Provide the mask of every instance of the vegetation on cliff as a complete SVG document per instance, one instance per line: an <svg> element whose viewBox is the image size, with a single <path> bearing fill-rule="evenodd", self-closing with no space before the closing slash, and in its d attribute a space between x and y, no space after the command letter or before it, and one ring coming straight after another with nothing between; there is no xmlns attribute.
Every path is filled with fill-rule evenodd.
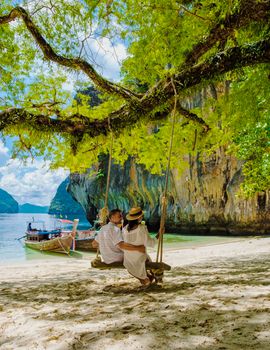
<svg viewBox="0 0 270 350"><path fill-rule="evenodd" d="M19 205L19 212L22 213L48 213L49 206L42 206L36 205L29 203L24 203L26 204Z"/></svg>
<svg viewBox="0 0 270 350"><path fill-rule="evenodd" d="M18 213L18 202L7 192L1 189L0 190L0 213Z"/></svg>
<svg viewBox="0 0 270 350"><path fill-rule="evenodd" d="M162 173L165 167L170 127L169 117L176 95L178 112L174 147L171 166L182 170L185 166L183 158L185 154L207 156L223 146L231 153L243 159L245 179L244 192L250 194L270 187L270 168L269 145L270 123L268 102L270 97L269 78L270 46L270 31L269 24L270 0L240 0L232 1L202 0L153 0L112 0L67 2L63 0L45 1L22 0L19 7L14 7L15 1L4 0L0 5L1 67L1 97L0 128L2 135L18 136L14 148L14 154L21 157L42 156L51 160L53 167L63 166L81 172L98 161L98 154L109 152L109 134L112 130L117 138L113 151L115 160L123 163L131 155L153 173ZM109 40L113 47L121 43L126 47L128 55L121 65L121 81L116 83L104 78L96 69L97 65L90 44ZM90 109L87 96L81 96L80 105L64 87L71 77L77 81L77 89L81 90L91 82L103 93L103 103ZM189 101L200 100L197 105Z"/></svg>
<svg viewBox="0 0 270 350"><path fill-rule="evenodd" d="M51 202L49 209L49 214L55 214L59 215L59 214L63 215L76 214L80 215L85 214L84 210L83 209L79 203L73 199L71 195L67 192L67 187L69 183L69 178L68 178L60 184L54 197Z"/></svg>

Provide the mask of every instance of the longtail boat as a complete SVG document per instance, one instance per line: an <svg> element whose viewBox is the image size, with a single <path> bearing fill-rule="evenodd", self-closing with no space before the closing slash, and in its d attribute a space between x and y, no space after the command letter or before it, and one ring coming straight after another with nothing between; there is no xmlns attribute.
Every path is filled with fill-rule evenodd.
<svg viewBox="0 0 270 350"><path fill-rule="evenodd" d="M77 231L76 239L75 241L75 245L77 250L92 251L96 252L96 247L95 249L92 245L92 243L96 234L96 231L94 230L80 230L82 231Z"/></svg>
<svg viewBox="0 0 270 350"><path fill-rule="evenodd" d="M32 225L37 222L28 222L28 225L26 233L25 246L37 250L44 251L48 251L69 254L72 244L75 239L76 231L78 224L79 220L75 219L73 223L73 227L71 232L63 233L61 229L47 230L43 227L42 229L38 229L32 228Z"/></svg>
<svg viewBox="0 0 270 350"><path fill-rule="evenodd" d="M92 251L96 252L96 248L93 248L92 243L96 234L97 230L96 232L97 223L99 222L95 222L95 224L93 228L85 230L78 230L76 231L75 242L75 250ZM57 219L57 221L62 229L62 233L66 233L65 234L70 232L70 229L68 229L68 226L74 222L66 219Z"/></svg>

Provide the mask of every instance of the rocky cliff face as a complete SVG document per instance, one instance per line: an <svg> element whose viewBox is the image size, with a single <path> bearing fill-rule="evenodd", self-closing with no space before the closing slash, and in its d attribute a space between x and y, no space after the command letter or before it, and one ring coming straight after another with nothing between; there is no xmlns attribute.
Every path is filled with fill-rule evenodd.
<svg viewBox="0 0 270 350"><path fill-rule="evenodd" d="M79 201L75 201L72 197L67 191L67 187L69 183L69 178L66 179L66 180L62 182L58 188L55 196L50 204L49 210L48 214L65 215L72 215L74 214L79 215L83 215L85 214L83 209L81 206Z"/></svg>
<svg viewBox="0 0 270 350"><path fill-rule="evenodd" d="M124 168L116 164L112 164L111 174L110 189L108 201L109 208L120 208L124 211L127 212L131 206L136 205L143 207L145 211L145 215L150 225L154 227L158 227L159 217L159 210L160 194L162 193L164 180L163 177L151 175L140 166L136 166L132 159L126 162ZM91 223L96 217L98 210L104 206L105 193L106 189L107 167L107 160L103 160L99 165L100 169L104 169L104 176L71 174L68 190L71 194L81 205L87 214L87 218Z"/></svg>
<svg viewBox="0 0 270 350"><path fill-rule="evenodd" d="M242 234L248 234L265 233L270 232L270 191L258 194L252 198L246 199L240 197L238 193L240 184L244 181L241 169L241 163L235 159L224 154L222 149L205 162L200 162L199 157L189 160L189 168L179 177L175 169L172 173L174 192L171 197L174 202L173 211L168 213L168 221L171 227L179 229L183 232L219 233Z"/></svg>
<svg viewBox="0 0 270 350"><path fill-rule="evenodd" d="M0 190L0 213L18 213L18 202L7 192L1 189Z"/></svg>
<svg viewBox="0 0 270 350"><path fill-rule="evenodd" d="M221 150L205 162L200 161L199 154L196 158L188 157L189 166L183 174L179 175L177 170L171 171L168 201L168 213L166 223L166 232L172 232L203 234L253 234L270 232L270 191L258 194L252 198L248 199L241 198L236 194L243 179L241 171L241 163L235 159L226 155ZM144 209L147 222L151 230L158 230L160 215L160 205L164 182L164 177L149 174L143 167L135 164L133 160L129 160L123 167L113 164L112 171L109 199L109 208L119 207L126 212L132 206L140 206ZM104 196L106 187L106 169L103 177L75 174L71 175L68 190L72 195L82 206L87 214L88 219L92 221L96 216L98 208L102 208L104 204ZM105 160L99 165L102 170L107 168L107 164Z"/></svg>

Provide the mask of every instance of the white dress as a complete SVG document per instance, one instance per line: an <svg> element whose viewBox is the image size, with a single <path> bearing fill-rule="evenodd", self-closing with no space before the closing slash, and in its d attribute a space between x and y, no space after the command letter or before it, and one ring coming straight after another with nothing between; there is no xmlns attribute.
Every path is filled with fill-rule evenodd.
<svg viewBox="0 0 270 350"><path fill-rule="evenodd" d="M148 278L147 277L145 266L145 262L149 257L147 253L143 253L135 251L124 250L124 265L130 274L137 278L142 279ZM146 226L141 223L136 229L129 231L127 230L127 226L123 228L122 234L123 236L124 242L134 245L144 245L145 247L149 246L150 247L154 247L156 240L155 238L150 237L148 230Z"/></svg>

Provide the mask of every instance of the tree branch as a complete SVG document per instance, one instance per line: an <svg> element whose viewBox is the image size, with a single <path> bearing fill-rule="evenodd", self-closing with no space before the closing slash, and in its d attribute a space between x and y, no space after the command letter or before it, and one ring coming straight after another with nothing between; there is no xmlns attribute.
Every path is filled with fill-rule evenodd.
<svg viewBox="0 0 270 350"><path fill-rule="evenodd" d="M225 19L216 24L211 30L207 38L202 41L198 42L186 56L186 59L184 63L181 67L186 67L195 64L201 56L207 52L218 42L225 43L229 37L233 34L234 30L238 29L245 26L254 21L269 20L270 4L269 0L259 2L252 0L242 0L241 2L239 11L233 14L228 15Z"/></svg>
<svg viewBox="0 0 270 350"><path fill-rule="evenodd" d="M0 113L0 131L1 131L8 127L13 126L20 125L21 127L32 128L39 131L43 132L60 133L72 133L76 128L77 123L75 123L69 120L65 120L63 121L59 119L53 119L46 115L39 114L35 114L24 109L20 108L10 108L1 112Z"/></svg>
<svg viewBox="0 0 270 350"><path fill-rule="evenodd" d="M174 75L173 78L178 94L182 91L195 86L199 84L203 81L207 81L227 72L231 71L235 69L261 63L270 63L270 38L259 41L253 44L247 45L240 47L234 47L222 52L221 51L204 62L195 66L186 69L181 72ZM143 108L144 112L148 111L150 112L155 106L162 105L173 96L173 91L170 77L169 77L163 81L161 81L144 95L140 102L140 108Z"/></svg>
<svg viewBox="0 0 270 350"><path fill-rule="evenodd" d="M16 7L7 15L0 17L0 25L8 23L18 18L22 18L27 28L39 46L43 53L45 58L63 66L83 71L99 88L109 93L118 95L129 101L139 103L138 99L141 95L111 82L105 79L95 71L93 67L86 61L79 58L67 58L57 54L49 44L43 37L37 27L33 22L27 12L22 7ZM225 42L235 29L239 28L246 25L252 21L257 21L266 19L269 17L270 5L270 1L266 0L258 2L253 0L242 0L239 12L228 16L222 21L212 28L207 38L194 46L187 56L185 61L180 70L195 63L201 56L214 46L216 42L220 41Z"/></svg>
<svg viewBox="0 0 270 350"><path fill-rule="evenodd" d="M81 70L101 89L109 93L117 95L127 100L137 99L138 95L134 92L130 90L113 83L107 80L97 73L93 67L86 61L82 59L78 58L67 58L63 56L57 54L50 45L44 38L41 34L37 26L33 22L29 15L24 9L20 7L16 7L7 15L0 17L0 25L9 23L13 21L18 18L21 18L24 22L28 30L31 34L42 51L45 58L58 64L63 66L77 70Z"/></svg>
<svg viewBox="0 0 270 350"><path fill-rule="evenodd" d="M55 120L47 115L33 113L21 108L10 108L0 113L0 132L10 126L20 126L20 128L31 128L43 132L47 132L61 134L70 134L82 138L83 134L87 134L91 137L97 136L100 134L106 134L109 132L108 127L108 120L103 121L97 120L92 120L80 114L75 114L69 117L69 119L63 119L59 118ZM179 102L177 104L177 111L186 118L202 126L205 132L206 132L210 129L204 120L193 113L183 108ZM173 103L170 103L168 107L161 112L154 115L155 117L148 119L154 121L163 120L167 117L171 110ZM114 130L119 132L122 130Z"/></svg>
<svg viewBox="0 0 270 350"><path fill-rule="evenodd" d="M201 118L196 115L195 113L191 112L184 108L180 105L178 105L177 108L178 112L188 119L195 122L195 123L199 124L203 127L205 132L208 132L210 129L209 125Z"/></svg>
<svg viewBox="0 0 270 350"><path fill-rule="evenodd" d="M17 18L22 18L26 26L47 59L55 62L63 66L84 71L98 87L112 94L116 94L125 98L127 102L120 109L113 112L105 120L91 120L78 114L69 118L79 118L75 121L60 118L54 119L44 115L31 113L25 110L13 108L0 113L0 131L7 126L22 123L38 130L47 132L68 133L73 135L86 133L93 137L108 133L108 120L112 130L116 133L123 128L131 126L138 122L144 121L153 121L165 119L171 110L171 100L174 95L171 79L173 79L178 94L187 89L196 86L203 82L235 69L251 65L270 62L270 38L242 47L234 47L219 53L202 63L192 66L198 59L218 42L226 40L234 30L255 21L265 20L269 17L270 1L266 0L258 2L253 0L242 0L239 12L228 16L214 27L207 38L193 47L178 73L159 82L145 93L141 99L138 94L108 81L99 75L89 63L79 58L67 58L57 54L43 37L37 27L23 8L19 7L12 10L8 15L0 17L0 25L11 22ZM179 104L178 111L187 118L201 124L206 131L210 128L205 121L194 114L186 110Z"/></svg>
<svg viewBox="0 0 270 350"><path fill-rule="evenodd" d="M165 82L159 83L153 88L139 101L130 103L123 105L120 109L113 112L104 120L91 120L80 115L73 115L68 120L57 119L53 119L47 116L33 114L21 109L13 108L0 113L0 131L11 125L24 124L41 131L50 132L76 134L80 135L87 133L91 137L95 137L101 134L107 134L111 130L115 133L121 132L123 128L130 127L139 122L146 121L154 121L161 120L166 118L171 109L171 100L175 94L171 82L171 76ZM241 47L234 47L218 54L201 64L174 75L173 78L176 90L178 94L184 90L195 86L206 80L211 79L237 68L257 64L270 62L270 38L257 42L252 45L248 45ZM201 124L206 131L210 127L200 118L194 114L185 110L179 105L179 112L189 119ZM157 107L162 107L158 111ZM76 121L71 120L76 117ZM108 126L110 123L110 130Z"/></svg>
<svg viewBox="0 0 270 350"><path fill-rule="evenodd" d="M240 47L234 47L219 53L201 64L187 69L180 73L174 75L173 78L175 85L178 94L187 89L196 86L202 82L208 80L235 69L261 63L270 63L270 38L252 44ZM100 122L106 130L109 118L111 127L114 132L128 126L130 126L140 121L147 120L151 121L163 119L166 113L168 114L171 106L167 103L173 98L174 94L173 88L171 82L171 77L168 77L165 81L161 81L144 95L142 99L136 104L127 104L118 110L110 114L108 118ZM163 107L162 112L154 112L159 107ZM98 133L99 128L95 129Z"/></svg>

